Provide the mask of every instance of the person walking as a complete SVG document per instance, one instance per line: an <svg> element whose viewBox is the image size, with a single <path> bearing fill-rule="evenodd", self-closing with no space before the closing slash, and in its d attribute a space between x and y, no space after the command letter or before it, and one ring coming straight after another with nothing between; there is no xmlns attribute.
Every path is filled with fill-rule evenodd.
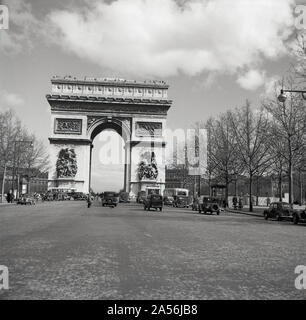
<svg viewBox="0 0 306 320"><path fill-rule="evenodd" d="M90 208L92 204L92 200L90 194L89 194L87 198L87 207Z"/></svg>
<svg viewBox="0 0 306 320"><path fill-rule="evenodd" d="M11 203L11 193L9 192L7 192L7 199L6 197L7 203Z"/></svg>

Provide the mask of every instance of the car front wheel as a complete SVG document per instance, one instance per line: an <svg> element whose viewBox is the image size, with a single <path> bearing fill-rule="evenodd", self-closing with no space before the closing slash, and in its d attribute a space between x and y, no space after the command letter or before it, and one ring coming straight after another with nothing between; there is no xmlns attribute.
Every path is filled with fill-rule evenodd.
<svg viewBox="0 0 306 320"><path fill-rule="evenodd" d="M264 219L267 220L268 220L268 213L264 213Z"/></svg>

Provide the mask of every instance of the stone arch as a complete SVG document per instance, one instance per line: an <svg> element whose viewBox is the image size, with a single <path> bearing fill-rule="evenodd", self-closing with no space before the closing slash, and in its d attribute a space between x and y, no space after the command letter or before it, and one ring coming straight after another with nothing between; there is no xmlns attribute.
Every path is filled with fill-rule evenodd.
<svg viewBox="0 0 306 320"><path fill-rule="evenodd" d="M68 190L73 189L79 192L89 193L90 187L92 142L96 135L106 129L113 129L122 137L125 143L126 164L125 173L125 189L135 195L148 186L156 185L162 190L165 185L165 164L161 160L165 144L165 139L163 131L166 125L167 113L172 104L172 100L168 100L168 85L162 81L139 81L110 78L78 78L67 76L65 77L53 77L51 81L52 87L51 94L46 95L51 111L51 119L52 129L49 137L50 145L50 165L48 187L49 191L55 188ZM157 179L145 180L140 180L137 173L143 149L150 150L154 147L159 173ZM74 176L62 177L57 174L56 167L59 152L63 148L73 149L76 155L77 171Z"/></svg>
<svg viewBox="0 0 306 320"><path fill-rule="evenodd" d="M102 118L98 118L91 123L90 123L88 127L87 132L88 139L92 140L101 132L106 129L112 129L116 131L124 140L126 142L130 141L131 135L131 133L130 126L125 123L128 121L124 121L117 118L109 117L100 117Z"/></svg>

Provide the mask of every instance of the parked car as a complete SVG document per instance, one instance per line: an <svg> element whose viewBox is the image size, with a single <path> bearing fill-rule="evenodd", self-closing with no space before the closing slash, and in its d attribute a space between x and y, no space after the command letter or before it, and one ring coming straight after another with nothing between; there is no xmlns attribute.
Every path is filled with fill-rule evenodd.
<svg viewBox="0 0 306 320"><path fill-rule="evenodd" d="M53 193L49 192L48 192L42 196L42 201L52 201L54 200L54 196Z"/></svg>
<svg viewBox="0 0 306 320"><path fill-rule="evenodd" d="M183 208L188 208L189 206L189 200L188 196L174 196L174 200L173 205L174 207Z"/></svg>
<svg viewBox="0 0 306 320"><path fill-rule="evenodd" d="M306 223L306 209L304 210L294 210L292 218L293 223L296 224L300 223L300 222L302 223Z"/></svg>
<svg viewBox="0 0 306 320"><path fill-rule="evenodd" d="M220 214L221 210L218 199L206 196L200 196L200 198L198 200L199 204L198 205L198 212L201 213L203 212L204 214L211 213L211 214L215 213L218 215Z"/></svg>
<svg viewBox="0 0 306 320"><path fill-rule="evenodd" d="M103 193L102 202L102 206L107 206L116 207L118 205L119 201L119 194L115 192L111 191L108 191Z"/></svg>
<svg viewBox="0 0 306 320"><path fill-rule="evenodd" d="M165 206L166 205L173 206L174 200L175 199L171 196L165 196L163 200Z"/></svg>
<svg viewBox="0 0 306 320"><path fill-rule="evenodd" d="M119 197L119 202L124 203L129 203L130 201L129 193L127 192L120 192Z"/></svg>
<svg viewBox="0 0 306 320"><path fill-rule="evenodd" d="M86 202L87 198L87 195L85 193L81 192L73 192L72 194L71 192L71 197L75 200L79 200L83 201L84 199Z"/></svg>
<svg viewBox="0 0 306 320"><path fill-rule="evenodd" d="M152 195L148 195L144 200L144 210L148 210L148 211L152 208L158 209L161 211L162 211L163 205L163 198L161 195L155 194L150 194Z"/></svg>
<svg viewBox="0 0 306 320"><path fill-rule="evenodd" d="M295 212L291 207L289 203L283 202L275 202L271 203L268 209L264 210L264 213L263 213L265 220L272 219L276 219L277 221L286 220L292 220L293 218L293 213Z"/></svg>
<svg viewBox="0 0 306 320"><path fill-rule="evenodd" d="M36 203L35 199L33 199L35 198L28 195L23 195L17 200L17 204L25 205L29 204L30 205L35 205Z"/></svg>

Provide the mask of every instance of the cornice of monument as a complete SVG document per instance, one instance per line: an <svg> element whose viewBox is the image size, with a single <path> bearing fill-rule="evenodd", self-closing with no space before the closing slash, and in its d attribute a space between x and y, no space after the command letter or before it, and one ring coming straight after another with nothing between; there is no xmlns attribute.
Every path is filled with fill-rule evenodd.
<svg viewBox="0 0 306 320"><path fill-rule="evenodd" d="M48 101L72 101L85 102L108 103L106 104L112 103L116 104L120 103L127 104L132 104L155 105L164 105L171 106L173 101L172 100L160 99L139 98L115 97L114 96L110 97L100 96L102 97L92 96L87 96L67 95L47 94L46 97Z"/></svg>
<svg viewBox="0 0 306 320"><path fill-rule="evenodd" d="M52 84L69 84L92 85L105 85L125 87L134 87L155 88L159 88L168 89L169 85L165 81L159 80L146 80L142 81L122 79L123 78L95 77L88 77L80 78L69 76L59 77L61 76L54 76L50 79Z"/></svg>
<svg viewBox="0 0 306 320"><path fill-rule="evenodd" d="M144 81L128 80L112 78L88 78L80 79L69 76L64 77L53 77L51 80L52 85L50 94L47 98L51 97L61 99L65 99L101 101L115 102L148 103L154 103L171 104L172 100L168 100L168 91L169 85L163 81L150 80Z"/></svg>

